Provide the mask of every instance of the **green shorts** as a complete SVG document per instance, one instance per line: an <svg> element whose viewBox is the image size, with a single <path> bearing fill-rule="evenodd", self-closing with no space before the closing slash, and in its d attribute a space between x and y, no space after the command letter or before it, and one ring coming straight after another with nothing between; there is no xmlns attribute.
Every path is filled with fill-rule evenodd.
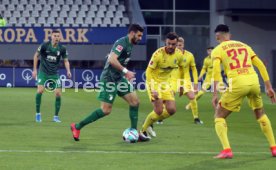
<svg viewBox="0 0 276 170"><path fill-rule="evenodd" d="M42 85L47 88L54 89L63 87L61 85L61 80L60 82L59 76L58 74L54 75L48 75L42 72L39 72L37 81L37 85Z"/></svg>
<svg viewBox="0 0 276 170"><path fill-rule="evenodd" d="M134 88L130 82L126 79L124 78L120 81L115 83L115 82L100 81L99 84L100 91L98 96L98 100L100 100L100 101L112 104L114 101L117 95L117 94L121 97L126 95L127 94L134 92Z"/></svg>

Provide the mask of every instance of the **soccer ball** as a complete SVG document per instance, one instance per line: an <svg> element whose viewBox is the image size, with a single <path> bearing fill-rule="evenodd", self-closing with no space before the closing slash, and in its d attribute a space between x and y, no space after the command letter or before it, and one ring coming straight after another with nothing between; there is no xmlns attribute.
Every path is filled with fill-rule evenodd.
<svg viewBox="0 0 276 170"><path fill-rule="evenodd" d="M139 137L138 131L136 129L132 128L128 128L124 130L123 135L123 140L130 143L136 143L138 141Z"/></svg>

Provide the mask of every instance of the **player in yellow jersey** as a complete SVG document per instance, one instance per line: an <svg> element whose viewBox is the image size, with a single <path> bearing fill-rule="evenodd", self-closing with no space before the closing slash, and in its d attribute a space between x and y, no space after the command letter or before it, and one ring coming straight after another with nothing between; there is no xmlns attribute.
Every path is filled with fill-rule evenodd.
<svg viewBox="0 0 276 170"><path fill-rule="evenodd" d="M161 119L165 119L173 115L176 111L176 106L175 102L174 93L170 85L171 72L176 69L183 66L183 56L181 51L176 48L178 40L178 35L173 32L166 34L166 46L158 49L153 54L148 66L146 70L146 82L148 94L151 101L153 105L153 112L149 113L143 125L141 130L141 134L143 134L145 138L149 137L147 133L148 128L155 122ZM183 72L181 71L179 76L183 78Z"/></svg>
<svg viewBox="0 0 276 170"><path fill-rule="evenodd" d="M211 53L213 49L213 47L209 47L208 46L207 51L208 56L204 58L203 66L202 68L198 79L201 80L202 80L205 73L207 73L206 74L202 87L200 91L199 90L195 97L197 101L208 89L209 89L211 85L212 71L213 69L211 57ZM185 107L187 111L188 110L191 108L191 103L190 103Z"/></svg>
<svg viewBox="0 0 276 170"><path fill-rule="evenodd" d="M199 118L197 102L195 96L195 94L198 90L198 73L196 67L196 65L193 54L190 52L184 49L184 40L181 36L178 41L177 48L181 50L183 55L184 61L183 71L184 73L184 92L182 87L179 95L181 96L184 94L187 96L190 101L191 105L191 108L195 124L203 124L203 123ZM192 84L190 74L190 70L192 70L192 72L194 87ZM172 84L174 91L178 90L175 88L178 86L174 84L176 83L172 83ZM175 84L180 84L178 83L177 83Z"/></svg>
<svg viewBox="0 0 276 170"><path fill-rule="evenodd" d="M227 125L225 119L233 112L239 112L243 99L247 97L250 106L255 114L256 118L259 123L261 128L269 143L271 150L272 156L276 157L276 145L270 121L264 111L259 81L258 76L253 67L256 66L260 72L265 85L267 94L271 98L272 103L276 103L275 93L270 82L268 73L263 63L255 53L252 48L242 42L230 40L229 26L221 24L216 27L215 31L216 39L220 43L212 52L213 66L214 90L212 102L214 106L217 106L215 115L215 129L224 149L215 158L225 159L226 158L232 158L233 154L228 140L227 131ZM232 88L227 89L225 93L222 94L218 106L217 103L217 85L220 75L220 66L221 62L227 71L227 79L232 81Z"/></svg>
<svg viewBox="0 0 276 170"><path fill-rule="evenodd" d="M209 47L208 46L207 51L208 56L206 57L205 58L203 62L203 66L202 68L198 79L201 80L203 80L204 73L205 75L206 73L205 78L201 87L201 88L200 92L199 90L195 97L197 101L198 100L199 100L202 95L207 92L207 91L211 86L213 82L212 79L213 63L212 65L211 53L214 47ZM187 110L191 109L191 103L190 103L185 106L186 110ZM222 77L220 81L222 88L224 85L222 79ZM223 87L222 89L224 89Z"/></svg>

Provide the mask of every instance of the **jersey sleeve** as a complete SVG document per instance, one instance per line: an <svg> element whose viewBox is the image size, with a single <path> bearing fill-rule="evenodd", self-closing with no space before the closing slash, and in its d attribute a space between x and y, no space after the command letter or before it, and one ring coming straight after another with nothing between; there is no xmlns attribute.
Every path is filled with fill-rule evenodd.
<svg viewBox="0 0 276 170"><path fill-rule="evenodd" d="M161 53L160 55L160 52L156 51L152 56L148 66L149 67L153 69L155 69L157 67Z"/></svg>
<svg viewBox="0 0 276 170"><path fill-rule="evenodd" d="M190 65L191 67L195 67L196 66L195 59L192 53L191 55L190 58L191 56L191 61Z"/></svg>
<svg viewBox="0 0 276 170"><path fill-rule="evenodd" d="M248 55L252 60L256 55L256 54L251 47L247 46Z"/></svg>
<svg viewBox="0 0 276 170"><path fill-rule="evenodd" d="M119 41L115 43L112 49L112 53L113 51L116 55L120 56L125 49L126 48L125 44L121 41Z"/></svg>
<svg viewBox="0 0 276 170"><path fill-rule="evenodd" d="M207 65L207 60L205 57L203 64L203 66L200 73L199 77L202 77L207 71L208 66Z"/></svg>
<svg viewBox="0 0 276 170"><path fill-rule="evenodd" d="M46 48L44 43L42 44L38 47L37 52L40 54L44 53L46 51L45 48Z"/></svg>
<svg viewBox="0 0 276 170"><path fill-rule="evenodd" d="M68 59L68 52L66 48L67 47L64 47L61 54L62 59Z"/></svg>
<svg viewBox="0 0 276 170"><path fill-rule="evenodd" d="M217 47L212 51L211 56L212 60L217 59L217 58L221 60L222 60L222 55L221 57L220 49Z"/></svg>

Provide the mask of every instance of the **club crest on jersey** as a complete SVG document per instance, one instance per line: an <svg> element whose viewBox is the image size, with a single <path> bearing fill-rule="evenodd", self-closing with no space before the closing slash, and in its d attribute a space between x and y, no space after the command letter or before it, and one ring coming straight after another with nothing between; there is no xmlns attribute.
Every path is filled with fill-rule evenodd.
<svg viewBox="0 0 276 170"><path fill-rule="evenodd" d="M177 62L176 58L174 61L174 64L178 63Z"/></svg>
<svg viewBox="0 0 276 170"><path fill-rule="evenodd" d="M119 45L117 45L116 49L119 53L120 52L123 50L123 46Z"/></svg>

